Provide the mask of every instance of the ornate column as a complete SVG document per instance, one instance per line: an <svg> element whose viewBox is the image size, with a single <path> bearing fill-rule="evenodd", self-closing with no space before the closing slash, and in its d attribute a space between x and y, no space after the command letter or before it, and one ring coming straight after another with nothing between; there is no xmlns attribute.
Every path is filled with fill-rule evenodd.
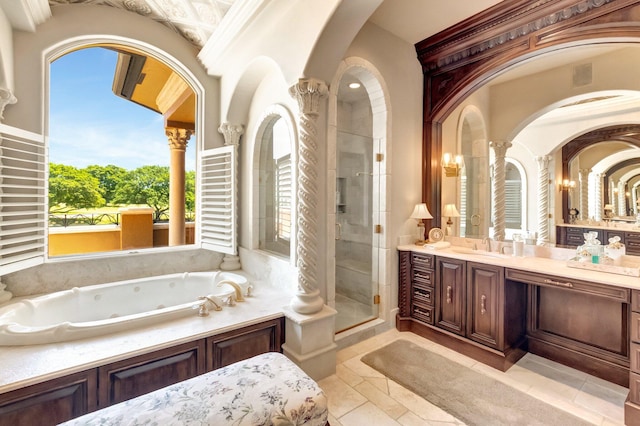
<svg viewBox="0 0 640 426"><path fill-rule="evenodd" d="M170 214L169 219L169 246L181 245L185 244L185 153L188 141L193 132L192 130L173 127L166 127L165 131L170 147L170 189L169 210Z"/></svg>
<svg viewBox="0 0 640 426"><path fill-rule="evenodd" d="M505 237L505 157L507 149L513 145L509 142L505 141L491 141L490 146L494 151L495 155L494 170L493 199L493 203L494 233L493 238L497 241L504 241Z"/></svg>
<svg viewBox="0 0 640 426"><path fill-rule="evenodd" d="M579 217L583 220L588 219L589 215L588 209L588 205L589 187L588 178L591 171L590 169L579 169L580 193L580 200L579 209L580 213ZM571 204L569 207L572 208Z"/></svg>
<svg viewBox="0 0 640 426"><path fill-rule="evenodd" d="M235 170L238 171L237 162L238 161L237 152L241 136L244 132L244 127L241 125L234 125L226 122L221 124L218 130L225 138L224 146L234 146L236 151L235 160L236 158L236 165ZM240 257L236 254L235 255L225 254L219 269L226 270L236 270L241 269ZM237 203L237 194L233 194L234 203ZM234 176L233 179L237 180L238 176ZM238 228L233 231L238 233ZM234 210L237 216L237 208ZM235 222L237 224L237 217Z"/></svg>
<svg viewBox="0 0 640 426"><path fill-rule="evenodd" d="M626 211L626 189L625 181L624 183L621 179L618 183L618 205L617 214L620 216L626 216L627 212Z"/></svg>
<svg viewBox="0 0 640 426"><path fill-rule="evenodd" d="M609 199L612 206L613 207L612 212L615 214L618 210L618 201L616 184L611 178L609 181L609 186L608 190L610 195Z"/></svg>
<svg viewBox="0 0 640 426"><path fill-rule="evenodd" d="M595 221L599 221L602 219L603 207L603 180L606 174L595 174L595 184L594 199L595 197L594 209L595 211L593 216Z"/></svg>
<svg viewBox="0 0 640 426"><path fill-rule="evenodd" d="M6 89L0 88L0 123L4 118L3 114L6 106L8 105L17 103L17 99L10 90Z"/></svg>
<svg viewBox="0 0 640 426"><path fill-rule="evenodd" d="M548 218L549 212L549 172L548 168L551 157L547 155L535 157L538 165L538 185L537 189L538 201L538 228L537 245L543 245L549 242L549 222Z"/></svg>
<svg viewBox="0 0 640 426"><path fill-rule="evenodd" d="M299 107L299 132L297 204L297 242L298 291L291 303L292 307L296 312L307 314L318 312L322 309L324 302L318 289L317 276L317 236L318 232L317 213L318 185L318 161L317 120L319 113L320 101L328 95L328 88L324 82L314 79L300 79L297 84L288 89L291 95L297 100Z"/></svg>

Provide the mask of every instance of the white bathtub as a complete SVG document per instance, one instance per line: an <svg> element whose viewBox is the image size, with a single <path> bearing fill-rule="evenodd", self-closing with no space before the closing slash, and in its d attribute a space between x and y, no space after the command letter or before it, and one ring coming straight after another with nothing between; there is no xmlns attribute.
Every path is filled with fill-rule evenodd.
<svg viewBox="0 0 640 426"><path fill-rule="evenodd" d="M249 284L246 278L236 273L217 271L212 272L189 272L130 280L71 289L29 299L25 299L3 306L0 310L0 346L25 345L40 344L67 341L111 333L190 315L197 316L201 296L209 296L221 304L223 299L234 293L234 287L219 283L228 280L236 282L245 292Z"/></svg>

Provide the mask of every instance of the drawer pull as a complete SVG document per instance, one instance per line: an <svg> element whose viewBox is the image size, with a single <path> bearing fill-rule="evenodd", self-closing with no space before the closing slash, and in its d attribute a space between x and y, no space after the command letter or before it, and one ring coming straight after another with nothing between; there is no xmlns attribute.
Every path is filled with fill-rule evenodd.
<svg viewBox="0 0 640 426"><path fill-rule="evenodd" d="M573 288L573 284L569 282L562 282L550 279L544 279L544 283L553 285L565 287L569 288Z"/></svg>
<svg viewBox="0 0 640 426"><path fill-rule="evenodd" d="M447 304L451 304L452 302L452 288L451 286L447 286L446 293L446 302Z"/></svg>
<svg viewBox="0 0 640 426"><path fill-rule="evenodd" d="M486 295L482 295L480 301L481 309L481 313L483 316L486 312Z"/></svg>
<svg viewBox="0 0 640 426"><path fill-rule="evenodd" d="M419 274L421 273L416 273L414 274L415 278L416 278L428 280L430 279L430 277L429 275Z"/></svg>
<svg viewBox="0 0 640 426"><path fill-rule="evenodd" d="M425 311L419 308L415 307L414 310L416 313L424 315L427 317L431 316L429 311Z"/></svg>

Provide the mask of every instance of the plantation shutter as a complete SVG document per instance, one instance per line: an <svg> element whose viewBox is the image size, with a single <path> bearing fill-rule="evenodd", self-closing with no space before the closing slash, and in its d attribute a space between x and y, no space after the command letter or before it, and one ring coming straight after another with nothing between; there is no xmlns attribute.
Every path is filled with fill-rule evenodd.
<svg viewBox="0 0 640 426"><path fill-rule="evenodd" d="M5 125L0 124L0 275L15 272L44 262L46 243L47 198L46 191L47 173L45 169L45 151L44 136Z"/></svg>
<svg viewBox="0 0 640 426"><path fill-rule="evenodd" d="M200 158L200 186L199 207L200 239L201 247L220 252L233 255L237 255L236 220L236 146L232 145L203 151Z"/></svg>
<svg viewBox="0 0 640 426"><path fill-rule="evenodd" d="M507 228L521 229L522 224L522 182L519 180L505 180L505 224Z"/></svg>
<svg viewBox="0 0 640 426"><path fill-rule="evenodd" d="M291 155L286 155L276 161L276 211L277 223L276 238L290 241L291 235L291 206L292 184L291 161Z"/></svg>

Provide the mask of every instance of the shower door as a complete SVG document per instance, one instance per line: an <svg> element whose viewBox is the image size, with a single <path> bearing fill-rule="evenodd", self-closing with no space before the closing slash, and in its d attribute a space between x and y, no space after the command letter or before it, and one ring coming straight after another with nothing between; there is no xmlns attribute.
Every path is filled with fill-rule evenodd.
<svg viewBox="0 0 640 426"><path fill-rule="evenodd" d="M336 197L335 284L336 332L343 331L378 317L377 295L378 291L377 260L377 249L374 243L375 224L374 219L374 207L380 204L373 198L380 193L378 189L380 174L374 167L374 147L373 138L339 131L337 136Z"/></svg>

